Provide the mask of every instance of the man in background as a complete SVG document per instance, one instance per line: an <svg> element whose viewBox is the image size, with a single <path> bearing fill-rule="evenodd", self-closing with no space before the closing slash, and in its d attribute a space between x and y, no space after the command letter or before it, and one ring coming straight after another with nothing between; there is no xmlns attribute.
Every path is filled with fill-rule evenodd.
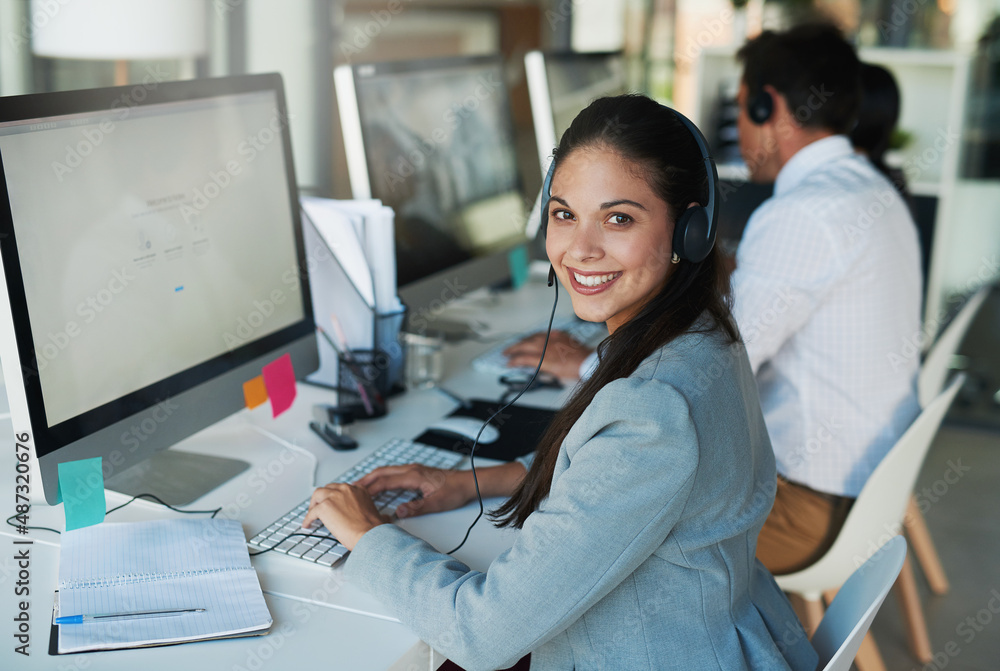
<svg viewBox="0 0 1000 671"><path fill-rule="evenodd" d="M753 182L774 183L774 195L751 215L738 248L732 279L735 315L757 379L762 408L776 458L779 479L775 505L760 534L757 555L774 574L795 572L817 561L831 545L865 481L919 412L916 389L919 358L898 356L901 345L919 331L922 288L917 233L907 207L894 186L863 157L855 153L847 136L856 122L860 101L860 64L853 48L833 26L807 23L779 33L767 31L746 43L737 54L744 67L738 96L740 148Z"/></svg>

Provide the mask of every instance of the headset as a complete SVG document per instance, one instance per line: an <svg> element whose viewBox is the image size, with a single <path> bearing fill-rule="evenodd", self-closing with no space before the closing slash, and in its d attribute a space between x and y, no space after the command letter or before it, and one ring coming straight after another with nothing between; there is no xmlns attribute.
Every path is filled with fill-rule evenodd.
<svg viewBox="0 0 1000 671"><path fill-rule="evenodd" d="M756 88L754 92L748 94L746 103L748 116L752 123L756 125L763 125L771 116L774 109L774 103L773 96L761 86Z"/></svg>
<svg viewBox="0 0 1000 671"><path fill-rule="evenodd" d="M699 129L685 116L670 107L660 106L668 110L689 130L701 153L706 172L708 185L708 203L704 206L694 206L686 209L677 219L672 240L673 251L680 259L695 262L703 261L710 253L716 241L718 227L717 188L718 177L716 165L710 154L707 142ZM548 204L551 197L551 183L555 168L555 162L553 159L543 182L540 231L546 236L548 219ZM554 270L550 268L549 287L554 280Z"/></svg>

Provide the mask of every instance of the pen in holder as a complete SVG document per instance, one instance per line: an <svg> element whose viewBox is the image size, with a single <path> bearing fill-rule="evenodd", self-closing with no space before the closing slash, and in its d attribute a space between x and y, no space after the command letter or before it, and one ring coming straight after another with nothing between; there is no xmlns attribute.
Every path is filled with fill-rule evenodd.
<svg viewBox="0 0 1000 671"><path fill-rule="evenodd" d="M380 417L387 413L385 398L403 389L401 383L404 352L398 341L398 332L405 317L405 307L395 312L373 317L373 349L347 349L348 340L336 315L331 315L332 336L317 322L316 328L321 337L320 353L321 369L310 378L310 382L336 390L338 397L338 406L352 411L357 419Z"/></svg>
<svg viewBox="0 0 1000 671"><path fill-rule="evenodd" d="M353 350L341 353L338 357L338 407L358 408L357 418L371 418L383 416L387 411L385 398L391 388L390 378L391 372L391 357L381 350Z"/></svg>

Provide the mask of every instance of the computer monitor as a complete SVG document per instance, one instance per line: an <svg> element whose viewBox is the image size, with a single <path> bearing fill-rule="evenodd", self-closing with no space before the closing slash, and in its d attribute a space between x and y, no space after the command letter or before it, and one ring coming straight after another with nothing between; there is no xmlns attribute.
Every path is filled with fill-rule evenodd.
<svg viewBox="0 0 1000 671"><path fill-rule="evenodd" d="M530 51L525 56L525 68L540 168L543 175L547 173L554 151L562 135L579 113L591 102L599 97L619 95L627 91L625 60L622 52L595 52L587 53ZM541 195L540 191L528 216L526 233L535 238L540 225Z"/></svg>
<svg viewBox="0 0 1000 671"><path fill-rule="evenodd" d="M99 456L107 479L246 406L241 385L260 374L264 365L287 353L299 378L316 369L318 357L308 283L302 279L306 261L281 77L270 74L199 81L161 82L150 79L135 86L0 98L0 258L6 289L0 299L0 352L15 434L30 446L37 475L31 491L56 504L58 463Z"/></svg>
<svg viewBox="0 0 1000 671"><path fill-rule="evenodd" d="M540 165L544 174L547 170L553 151L562 135L577 115L591 102L599 97L619 95L627 91L625 58L621 52L579 53L574 52L548 53L532 51L525 54L525 68Z"/></svg>
<svg viewBox="0 0 1000 671"><path fill-rule="evenodd" d="M353 198L377 198L395 210L397 275L400 296L409 309L411 329L421 327L420 315L437 301L445 302L462 292L503 281L511 276L506 252L524 241L525 204L521 193L510 104L500 57L471 57L344 66L337 68L334 75Z"/></svg>

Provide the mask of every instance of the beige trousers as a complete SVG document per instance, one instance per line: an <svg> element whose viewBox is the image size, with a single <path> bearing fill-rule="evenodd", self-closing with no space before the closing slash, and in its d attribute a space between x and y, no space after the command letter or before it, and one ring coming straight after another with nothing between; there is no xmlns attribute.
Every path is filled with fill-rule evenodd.
<svg viewBox="0 0 1000 671"><path fill-rule="evenodd" d="M825 494L779 477L774 505L758 537L757 557L773 574L778 575L796 572L816 562L829 549L841 528L854 499Z"/></svg>

